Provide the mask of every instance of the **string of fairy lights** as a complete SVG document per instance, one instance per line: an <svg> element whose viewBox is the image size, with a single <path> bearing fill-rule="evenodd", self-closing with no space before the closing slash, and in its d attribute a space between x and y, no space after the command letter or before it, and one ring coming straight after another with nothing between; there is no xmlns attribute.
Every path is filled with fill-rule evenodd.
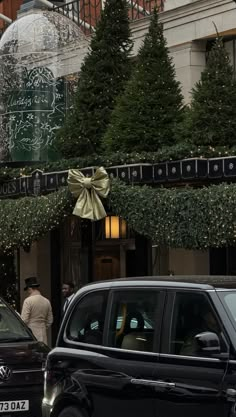
<svg viewBox="0 0 236 417"><path fill-rule="evenodd" d="M127 164L143 163L157 163L167 161L171 161L192 158L212 158L232 156L236 156L236 147L219 146L215 147L209 146L196 146L185 143L181 143L176 145L168 147L164 147L156 152L134 152L130 153L120 152L119 151L111 154L104 154L100 155L96 154L89 155L86 157L66 159L62 159L58 161L49 163L45 163L18 168L4 167L0 167L0 181L4 181L18 178L18 177L31 174L36 168L45 172L53 172L66 170L76 168L80 168L78 169L94 166L104 166L106 167Z"/></svg>
<svg viewBox="0 0 236 417"><path fill-rule="evenodd" d="M107 202L113 213L125 219L133 230L151 239L156 244L177 248L194 249L206 249L210 247L218 247L236 244L236 184L221 184L196 189L189 187L179 189L155 188L148 186L136 186L128 185L119 180L113 180L110 194ZM0 206L0 253L5 254L10 253L18 247L27 247L34 241L39 239L54 228L59 226L67 216L72 213L74 202L69 190L65 187L46 196L28 197L17 199L2 200Z"/></svg>
<svg viewBox="0 0 236 417"><path fill-rule="evenodd" d="M196 249L206 249L210 247L219 247L236 244L236 184L227 184L213 185L206 187L196 189L189 187L179 189L155 188L148 186L128 186L114 179L110 196L110 204L114 212L118 215L126 219L130 227L139 233L151 239L157 246L164 245L175 248Z"/></svg>
<svg viewBox="0 0 236 417"><path fill-rule="evenodd" d="M39 239L54 228L58 226L63 220L72 210L72 198L67 188L65 187L58 191L45 196L45 195L37 197L25 197L18 199L14 199L2 200L0 206L0 253L6 254L11 252L18 247L29 247L32 242Z"/></svg>

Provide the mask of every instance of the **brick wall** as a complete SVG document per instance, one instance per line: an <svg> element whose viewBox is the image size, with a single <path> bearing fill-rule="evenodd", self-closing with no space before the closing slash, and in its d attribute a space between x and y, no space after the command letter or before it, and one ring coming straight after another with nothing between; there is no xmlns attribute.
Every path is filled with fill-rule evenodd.
<svg viewBox="0 0 236 417"><path fill-rule="evenodd" d="M17 12L19 9L23 1L24 0L2 0L0 3L0 13L1 13L14 20L16 17ZM3 28L4 24L4 23L1 19L0 21L0 28Z"/></svg>

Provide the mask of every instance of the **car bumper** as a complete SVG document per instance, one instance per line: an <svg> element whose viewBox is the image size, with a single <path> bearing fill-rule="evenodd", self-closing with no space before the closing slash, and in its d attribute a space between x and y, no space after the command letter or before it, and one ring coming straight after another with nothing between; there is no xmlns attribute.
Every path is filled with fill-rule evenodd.
<svg viewBox="0 0 236 417"><path fill-rule="evenodd" d="M0 394L0 416L13 417L42 417L41 406L43 394L41 387L24 387L20 389L14 387L10 387L7 389L1 389ZM29 408L26 412L19 406L20 411L16 411L18 410L17 406L24 401L28 402ZM14 409L10 408L12 403L15 403ZM5 407L7 402L8 404L8 409Z"/></svg>

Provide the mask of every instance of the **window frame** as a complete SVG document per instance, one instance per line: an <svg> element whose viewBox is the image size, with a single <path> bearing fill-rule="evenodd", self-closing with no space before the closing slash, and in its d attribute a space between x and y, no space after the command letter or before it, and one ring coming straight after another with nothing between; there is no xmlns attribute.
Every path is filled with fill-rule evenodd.
<svg viewBox="0 0 236 417"><path fill-rule="evenodd" d="M162 333L162 328L166 298L166 288L154 286L132 286L105 287L103 288L92 289L81 294L69 307L61 328L56 345L70 347L75 349L99 351L101 350L106 351L126 352L130 354L147 355L155 356L160 353ZM160 300L157 317L155 323L153 352L128 350L120 348L108 346L108 335L110 326L112 306L113 306L114 294L118 292L137 291L135 290L142 291L146 290L149 291L157 291L160 295ZM103 337L102 345L90 344L79 341L72 340L67 337L67 333L74 312L78 307L79 303L88 295L98 292L103 292L107 291L107 303L105 315ZM157 333L158 326L160 330L158 334Z"/></svg>
<svg viewBox="0 0 236 417"><path fill-rule="evenodd" d="M110 293L109 308L107 311L107 321L104 326L105 330L104 335L106 343L106 348L112 350L123 352L125 351L131 353L155 355L160 353L161 339L162 327L164 311L164 307L166 295L166 289L160 287L152 286L148 287L142 286L132 286L128 287L119 287L111 289ZM114 303L114 301L116 294L124 292L126 293L129 292L140 291L144 292L145 291L156 291L159 295L159 301L160 299L159 305L157 309L157 316L154 323L154 334L153 338L154 340L153 347L153 351L140 351L122 348L118 347L108 346L109 339L109 335L112 318L112 310ZM156 332L159 326L160 332Z"/></svg>
<svg viewBox="0 0 236 417"><path fill-rule="evenodd" d="M71 308L68 315L66 315L66 322L63 322L63 326L61 335L59 335L59 339L62 339L64 344L65 343L67 346L71 346L86 349L86 347L89 347L100 348L105 346L105 333L107 318L107 314L109 306L110 290L109 288L100 288L98 289L94 289L90 291L88 291L84 293L76 300L75 304L73 304L73 308ZM102 341L102 345L98 344L94 344L86 343L82 341L78 341L68 338L68 333L71 323L71 321L75 312L78 308L78 305L87 297L93 294L100 293L102 292L106 292L107 294L107 303L105 311L104 327Z"/></svg>
<svg viewBox="0 0 236 417"><path fill-rule="evenodd" d="M175 304L176 296L178 293L182 294L186 293L199 294L204 296L207 300L210 306L222 328L222 337L227 349L227 353L223 351L222 355L229 355L230 347L230 342L222 319L213 300L208 291L204 291L200 289L182 288L168 289L166 306L164 314L164 323L170 323L170 326L163 326L162 338L161 345L161 349L160 354L165 355L172 356L176 358L184 358L189 360L192 358L197 358L200 360L216 360L214 355L205 356L183 355L175 354L170 352L170 345Z"/></svg>

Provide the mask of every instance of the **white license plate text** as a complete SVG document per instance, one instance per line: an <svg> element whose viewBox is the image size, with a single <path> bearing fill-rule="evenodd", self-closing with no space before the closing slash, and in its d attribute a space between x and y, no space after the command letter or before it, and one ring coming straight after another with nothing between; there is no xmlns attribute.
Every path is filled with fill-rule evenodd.
<svg viewBox="0 0 236 417"><path fill-rule="evenodd" d="M29 400L20 400L16 401L0 401L0 413L13 412L21 412L28 411L29 409Z"/></svg>

